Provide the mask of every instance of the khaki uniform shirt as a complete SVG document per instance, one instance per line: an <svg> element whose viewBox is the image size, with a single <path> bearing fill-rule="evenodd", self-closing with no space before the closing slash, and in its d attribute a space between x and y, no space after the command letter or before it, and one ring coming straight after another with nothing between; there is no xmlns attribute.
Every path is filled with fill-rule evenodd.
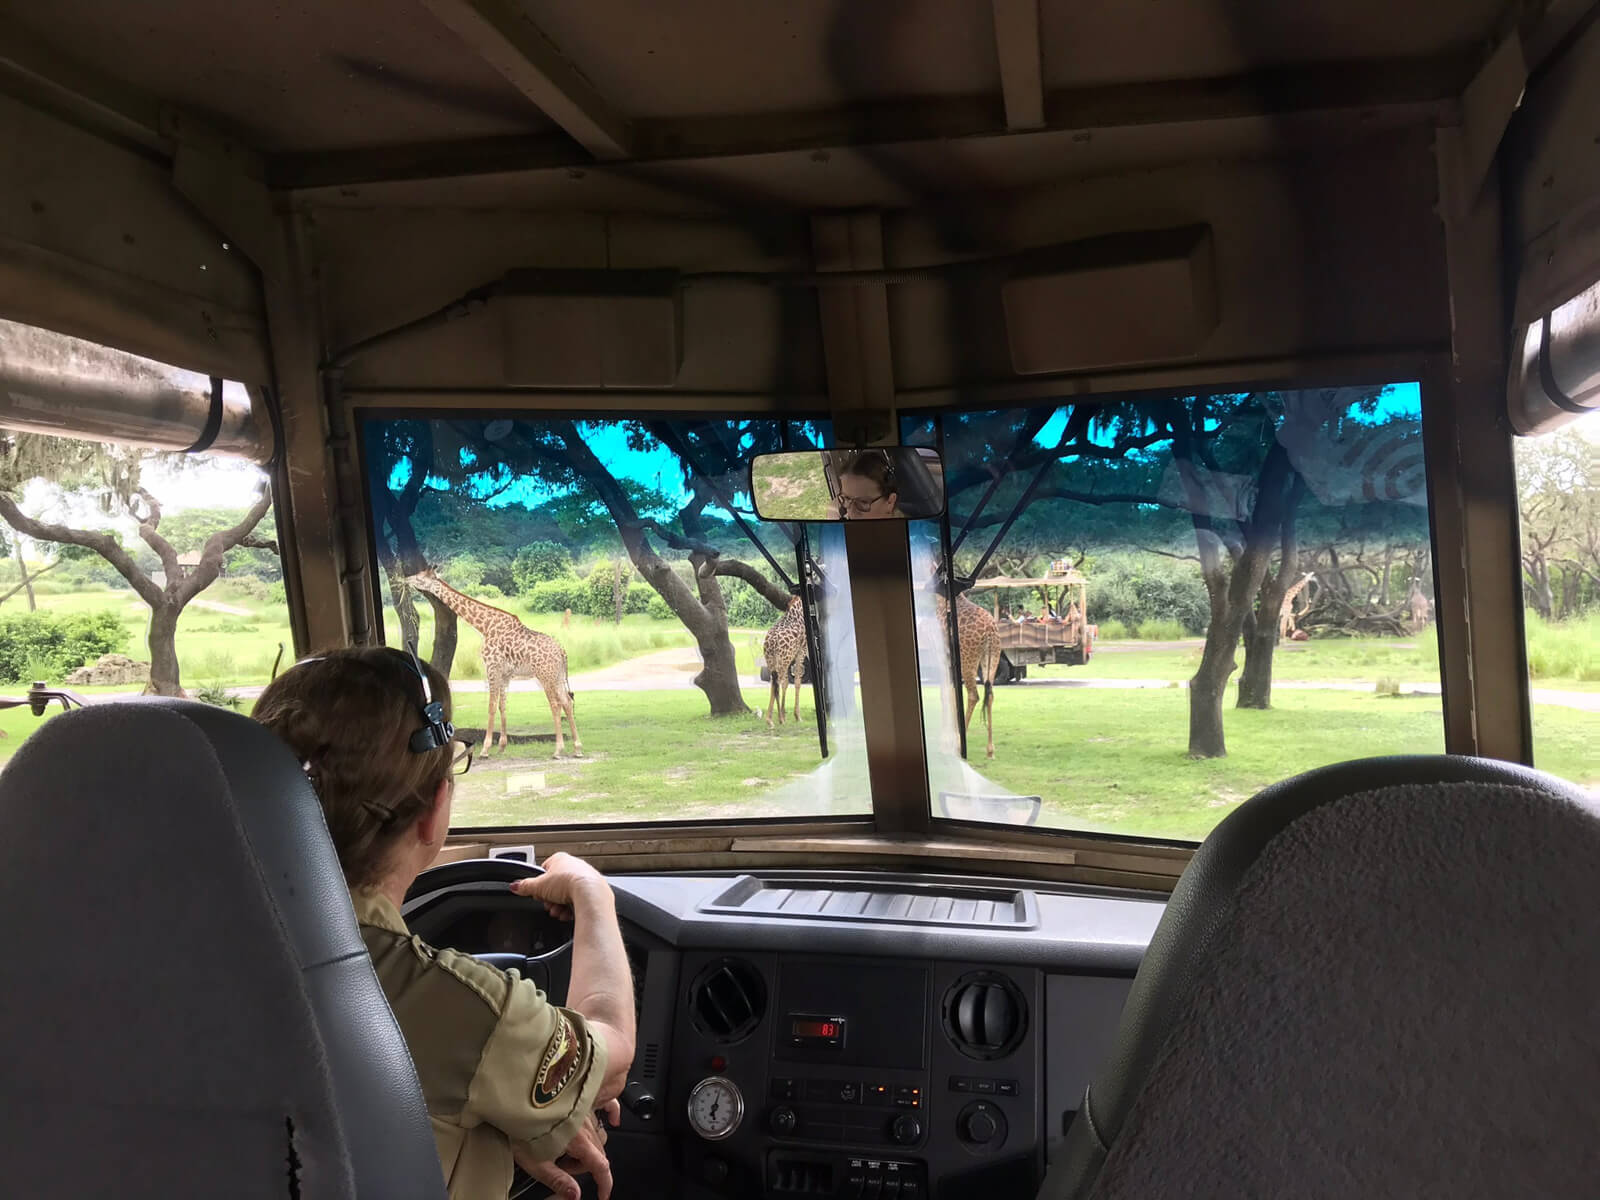
<svg viewBox="0 0 1600 1200"><path fill-rule="evenodd" d="M421 1082L451 1200L505 1200L513 1178L512 1141L521 1143L535 1161L559 1158L593 1109L607 1063L606 1047L578 1013L553 1006L532 982L453 950L437 950L411 934L393 903L380 893L353 892L356 915L379 980L405 1038Z"/></svg>

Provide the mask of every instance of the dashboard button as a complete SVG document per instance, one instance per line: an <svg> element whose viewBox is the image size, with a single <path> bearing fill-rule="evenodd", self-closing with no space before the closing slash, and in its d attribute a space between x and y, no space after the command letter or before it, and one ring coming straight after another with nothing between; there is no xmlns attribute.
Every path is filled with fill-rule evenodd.
<svg viewBox="0 0 1600 1200"><path fill-rule="evenodd" d="M860 1102L862 1094L861 1085L855 1081L845 1081L834 1084L835 1094L833 1098L840 1103L855 1104Z"/></svg>
<svg viewBox="0 0 1600 1200"><path fill-rule="evenodd" d="M973 1091L978 1094L983 1094L992 1095L996 1093L997 1086L995 1081L991 1079L975 1079L973 1082Z"/></svg>
<svg viewBox="0 0 1600 1200"><path fill-rule="evenodd" d="M900 1200L921 1200L922 1193L919 1182L914 1175L908 1175L902 1179L900 1189Z"/></svg>
<svg viewBox="0 0 1600 1200"><path fill-rule="evenodd" d="M972 1090L972 1080L966 1077L957 1077L951 1076L949 1083L950 1090L959 1093L970 1093Z"/></svg>
<svg viewBox="0 0 1600 1200"><path fill-rule="evenodd" d="M796 1080L789 1078L776 1078L771 1081L770 1088L771 1098L777 1100L793 1100L799 1098Z"/></svg>
<svg viewBox="0 0 1600 1200"><path fill-rule="evenodd" d="M883 1179L881 1175L869 1175L866 1180L863 1195L867 1200L880 1200L883 1186Z"/></svg>
<svg viewBox="0 0 1600 1200"><path fill-rule="evenodd" d="M899 1200L902 1194L902 1187L900 1178L896 1175L890 1175L885 1177L881 1195L883 1200Z"/></svg>
<svg viewBox="0 0 1600 1200"><path fill-rule="evenodd" d="M889 1085L881 1083L874 1083L866 1085L864 1097L865 1102L869 1104L888 1106L892 1103L892 1090Z"/></svg>
<svg viewBox="0 0 1600 1200"><path fill-rule="evenodd" d="M1014 1097L1019 1095L1018 1082L1014 1080L1002 1080L997 1082L997 1095Z"/></svg>
<svg viewBox="0 0 1600 1200"><path fill-rule="evenodd" d="M797 1115L793 1109L786 1106L780 1106L773 1109L769 1116L768 1125L772 1133L779 1135L788 1135L793 1133L797 1127L798 1121Z"/></svg>
<svg viewBox="0 0 1600 1200"><path fill-rule="evenodd" d="M890 1130L890 1136L895 1143L905 1146L913 1145L920 1140L922 1129L920 1121L916 1117L909 1114L902 1114L893 1119Z"/></svg>

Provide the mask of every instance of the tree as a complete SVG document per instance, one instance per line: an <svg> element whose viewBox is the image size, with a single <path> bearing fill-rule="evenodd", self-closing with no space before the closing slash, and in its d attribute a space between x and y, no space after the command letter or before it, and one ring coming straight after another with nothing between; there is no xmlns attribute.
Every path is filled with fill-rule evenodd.
<svg viewBox="0 0 1600 1200"><path fill-rule="evenodd" d="M271 506L271 493L266 490L235 524L206 536L196 565L184 567L173 544L161 533L162 505L140 483L141 467L154 456L147 452L30 434L8 434L0 439L0 515L13 529L37 541L84 548L108 561L151 608L148 644L151 657L150 691L164 695L183 696L175 646L176 624L186 604L218 578L226 552L246 542ZM36 476L51 480L70 493L98 496L106 513L120 508L137 521L139 537L158 556L164 580L158 585L112 532L71 527L35 519L24 513L11 493Z"/></svg>
<svg viewBox="0 0 1600 1200"><path fill-rule="evenodd" d="M560 538L608 558L620 547L630 565L695 637L704 666L694 681L706 695L713 716L748 712L739 684L722 579L739 578L757 590L777 614L787 609L789 590L734 554L735 547L754 548L733 517L751 516L740 479L749 455L782 448L782 427L771 419L743 421L629 421L617 423L627 440L626 450L603 461L590 444L600 424L566 420L494 422L494 438L480 421L435 421L429 437L452 450L434 455L425 492L455 497L454 502L510 519L518 505L560 525ZM384 434L374 461L373 479L408 485L423 473L401 463L407 452L400 438ZM622 465L633 458L660 460L665 450L683 484L632 476ZM614 603L625 572L611 567L604 581ZM402 499L380 483L389 496L373 498L377 513ZM766 548L767 553L794 555L792 542ZM751 532L772 538L771 526L751 524ZM685 575L674 568L686 559L690 569Z"/></svg>
<svg viewBox="0 0 1600 1200"><path fill-rule="evenodd" d="M558 543L541 539L525 546L516 553L511 566L511 574L520 592L530 592L538 583L567 576L572 573L572 558L566 548Z"/></svg>
<svg viewBox="0 0 1600 1200"><path fill-rule="evenodd" d="M1530 605L1547 621L1565 619L1600 601L1600 446L1571 426L1553 435L1519 441L1517 459L1525 594Z"/></svg>
<svg viewBox="0 0 1600 1200"><path fill-rule="evenodd" d="M1278 612L1285 590L1298 574L1299 524L1308 494L1320 508L1403 499L1421 471L1416 419L1395 416L1385 438L1371 438L1385 388L1143 398L942 417L952 529L970 534L955 558L958 578L972 574L996 528L1008 553L1021 558L1066 552L1070 546L1126 546L1146 554L1197 561L1209 612L1201 661L1190 683L1189 755L1197 758L1226 755L1222 716L1226 684L1238 666L1234 655L1248 629L1246 678L1241 679L1241 705L1268 705Z"/></svg>

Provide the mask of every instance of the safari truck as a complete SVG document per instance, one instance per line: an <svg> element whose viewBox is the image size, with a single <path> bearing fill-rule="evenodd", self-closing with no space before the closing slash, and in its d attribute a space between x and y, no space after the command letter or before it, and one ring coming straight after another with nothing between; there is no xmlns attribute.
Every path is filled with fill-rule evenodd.
<svg viewBox="0 0 1600 1200"><path fill-rule="evenodd" d="M261 689L334 647L407 647L451 682L450 826L400 828L422 873L394 898L402 924L456 970L580 1011L593 997L572 965L604 940L509 887L564 850L603 874L626 954L637 1033L604 1147L619 1200L1089 1200L1093 1197L1591 1197L1599 1191L1600 785L1600 4L1595 0L515 0L0 0L0 1000L0 1196L444 1200L443 1132L481 1090L427 1085L443 1056L410 1046L365 948L312 765L251 716ZM1033 665L1085 663L1096 648L1080 575L1011 578L1069 546L1094 566L1099 616L1126 579L1142 608L1206 633L1195 647L1102 655L1102 679L1020 677ZM819 452L895 451L899 510L844 520ZM549 1081L578 1078L577 1025L565 1021L503 1100L544 1130ZM799 721L767 722L752 659L766 641L810 663ZM998 620L1007 587L1064 590L1082 625ZM1279 617L1313 574L1326 639L1286 641ZM65 685L73 668L119 652L140 663L140 683ZM1431 597L1431 630L1398 622L1407 596ZM413 734L434 738L440 702L424 687Z"/></svg>
<svg viewBox="0 0 1600 1200"><path fill-rule="evenodd" d="M995 684L1006 684L1027 678L1028 666L1041 665L1083 666L1090 660L1098 627L1087 621L1087 583L1080 571L1063 560L1054 560L1047 574L1037 577L992 576L978 580L970 590L991 592L991 608L996 620L1001 654L995 672ZM1004 610L999 599L1002 591L1025 588L1036 598L1042 588L1049 601L1038 605L1044 613L1018 616Z"/></svg>

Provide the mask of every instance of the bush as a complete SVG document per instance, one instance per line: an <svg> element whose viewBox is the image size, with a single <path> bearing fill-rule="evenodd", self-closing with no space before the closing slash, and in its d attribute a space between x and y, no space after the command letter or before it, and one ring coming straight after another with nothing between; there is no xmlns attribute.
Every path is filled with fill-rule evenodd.
<svg viewBox="0 0 1600 1200"><path fill-rule="evenodd" d="M1533 680L1570 679L1589 682L1600 681L1600 611L1561 622L1544 622L1536 613L1528 611L1525 624L1527 652L1530 676Z"/></svg>
<svg viewBox="0 0 1600 1200"><path fill-rule="evenodd" d="M647 615L658 620L672 620L677 619L675 614L662 596L651 587L645 611Z"/></svg>
<svg viewBox="0 0 1600 1200"><path fill-rule="evenodd" d="M1124 640L1135 636L1122 621L1115 618L1098 622L1099 638L1103 640Z"/></svg>
<svg viewBox="0 0 1600 1200"><path fill-rule="evenodd" d="M572 574L572 563L570 555L566 548L556 543L547 541L535 541L520 549L511 563L510 574L519 593L532 592L539 583L561 579Z"/></svg>
<svg viewBox="0 0 1600 1200"><path fill-rule="evenodd" d="M265 602L274 606L287 607L286 585L280 581L269 585Z"/></svg>
<svg viewBox="0 0 1600 1200"><path fill-rule="evenodd" d="M578 613L586 613L589 595L587 585L575 576L539 582L524 590L526 608L531 612L561 612L569 608Z"/></svg>
<svg viewBox="0 0 1600 1200"><path fill-rule="evenodd" d="M1086 572L1089 584L1089 620L1105 627L1111 621L1120 621L1130 636L1152 637L1143 627L1150 622L1176 622L1182 630L1176 637L1202 634L1210 621L1209 600L1197 567L1185 565L1174 561L1119 553L1105 556L1089 566Z"/></svg>
<svg viewBox="0 0 1600 1200"><path fill-rule="evenodd" d="M1171 641L1185 638L1188 632L1179 621L1168 619L1157 619L1144 622L1139 628L1138 637L1144 640L1161 641Z"/></svg>
<svg viewBox="0 0 1600 1200"><path fill-rule="evenodd" d="M225 686L220 684L211 684L202 687L195 691L194 698L202 702L220 707L228 707L236 710L241 707L241 698L231 694Z"/></svg>
<svg viewBox="0 0 1600 1200"><path fill-rule="evenodd" d="M96 610L64 616L43 612L0 616L0 683L31 682L36 677L54 683L76 668L105 654L123 651L127 640L127 630L119 613L107 610Z"/></svg>

